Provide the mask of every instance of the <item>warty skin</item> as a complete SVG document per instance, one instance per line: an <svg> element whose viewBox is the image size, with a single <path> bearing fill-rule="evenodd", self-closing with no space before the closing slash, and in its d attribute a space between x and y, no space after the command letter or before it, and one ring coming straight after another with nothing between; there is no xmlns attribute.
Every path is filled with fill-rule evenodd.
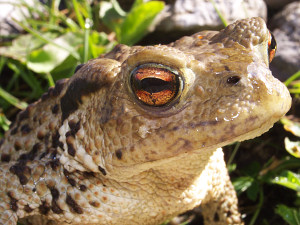
<svg viewBox="0 0 300 225"><path fill-rule="evenodd" d="M111 52L89 61L78 70L73 77L60 81L37 101L21 112L1 142L0 224L16 224L18 220L25 217L25 223L41 224L51 220L58 224L157 224L195 207L201 204L206 224L242 224L237 206L237 199L228 175L221 147L232 142L254 138L265 132L290 109L291 98L287 89L283 84L273 77L269 68L269 33L263 20L259 18L252 18L236 22L220 32L208 31L201 32L189 37L184 37L168 45L142 46L129 47L124 45L118 45ZM163 95L169 92L169 84L176 89L175 94L165 105L155 105L156 101L141 88L144 84L140 68L152 68L154 64L154 70L164 71L177 81L176 85L156 77L150 77L150 81L162 84ZM148 99L155 106L143 103L142 98ZM132 87L137 82L137 90Z"/></svg>

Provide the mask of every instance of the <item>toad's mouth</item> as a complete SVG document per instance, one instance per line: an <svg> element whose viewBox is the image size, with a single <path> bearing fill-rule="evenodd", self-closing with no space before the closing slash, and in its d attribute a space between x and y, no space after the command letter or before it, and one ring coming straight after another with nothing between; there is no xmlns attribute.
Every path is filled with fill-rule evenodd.
<svg viewBox="0 0 300 225"><path fill-rule="evenodd" d="M122 171L123 176L124 180L142 172L148 170L163 168L167 165L173 165L174 169L176 169L176 164L188 161L191 162L197 161L196 164L200 164L209 161L211 155L213 155L215 151L226 145L230 144L237 141L242 141L255 138L268 131L278 119L278 114L275 114L269 117L269 119L259 125L255 129L249 130L234 137L226 139L222 142L214 143L201 147L192 146L190 149L180 150L174 154L167 156L162 157L158 159L151 159L146 161L133 163L129 165L114 165L116 171ZM108 174L109 177L113 178L114 174ZM186 143L183 139L181 143Z"/></svg>
<svg viewBox="0 0 300 225"><path fill-rule="evenodd" d="M257 125L247 126L252 128L250 129L246 129L247 125L245 122L241 128L235 136L233 133L218 137L217 136L213 136L210 138L215 140L206 144L200 139L191 144L191 142L187 139L182 137L177 139L174 143L167 148L172 150L172 156L163 157L160 159L153 159L148 162L154 162L170 158L175 158L183 154L186 154L191 152L198 153L212 149L216 149L235 142L243 142L241 141L252 139L261 135L266 132L273 127L274 123L278 121L283 115L283 114L274 113L274 114L263 120L259 120L258 116L254 116L250 117L248 121L252 122L255 121L261 121L256 124ZM221 124L228 123L227 121L217 121L211 120L213 121L204 121L196 123L190 124L189 128L193 129L197 129L198 127L205 126L220 126ZM286 104L288 109L290 104ZM241 130L244 129L244 132Z"/></svg>

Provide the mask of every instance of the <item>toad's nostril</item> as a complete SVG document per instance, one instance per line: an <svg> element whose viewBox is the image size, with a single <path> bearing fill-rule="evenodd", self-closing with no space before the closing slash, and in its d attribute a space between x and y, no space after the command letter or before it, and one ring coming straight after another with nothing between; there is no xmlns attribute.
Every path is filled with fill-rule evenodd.
<svg viewBox="0 0 300 225"><path fill-rule="evenodd" d="M84 66L84 64L80 64L76 66L74 73L75 73Z"/></svg>
<svg viewBox="0 0 300 225"><path fill-rule="evenodd" d="M228 78L227 81L228 84L233 84L233 85L237 84L240 80L241 78L238 76L232 76Z"/></svg>

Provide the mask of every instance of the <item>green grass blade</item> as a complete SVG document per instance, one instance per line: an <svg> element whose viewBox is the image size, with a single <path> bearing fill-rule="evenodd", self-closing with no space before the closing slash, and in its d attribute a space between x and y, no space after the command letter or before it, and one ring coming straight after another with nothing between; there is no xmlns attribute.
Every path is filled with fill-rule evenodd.
<svg viewBox="0 0 300 225"><path fill-rule="evenodd" d="M48 81L48 83L50 87L54 87L55 85L55 83L51 74L50 73L46 73L46 77Z"/></svg>
<svg viewBox="0 0 300 225"><path fill-rule="evenodd" d="M289 91L291 94L300 94L300 89L298 88L290 88Z"/></svg>
<svg viewBox="0 0 300 225"><path fill-rule="evenodd" d="M20 76L18 73L13 73L12 77L9 81L6 87L4 88L9 92L11 92L9 91L13 89L12 88L16 83L18 80Z"/></svg>
<svg viewBox="0 0 300 225"><path fill-rule="evenodd" d="M86 18L90 18L88 19L92 20L92 11L89 1L85 0L84 2L83 0L82 7L80 8L82 15Z"/></svg>
<svg viewBox="0 0 300 225"><path fill-rule="evenodd" d="M42 35L42 34L37 31L30 28L31 27L26 26L23 24L15 20L13 20L26 31L33 35L34 36L38 38L46 43L51 44L59 48L61 48L69 52L72 56L78 60L80 60L80 57L78 53L73 51L73 49L70 49L64 46L59 45L54 42L46 37Z"/></svg>
<svg viewBox="0 0 300 225"><path fill-rule="evenodd" d="M217 7L214 0L210 0L210 1L213 5L214 8L222 22L225 28L226 27L228 26L228 23L224 16L222 14Z"/></svg>
<svg viewBox="0 0 300 225"><path fill-rule="evenodd" d="M77 1L78 0L72 0L73 5L76 16L76 17L81 28L84 29L85 27L85 23L83 18L79 10L79 5Z"/></svg>
<svg viewBox="0 0 300 225"><path fill-rule="evenodd" d="M37 27L38 26L45 28L49 30L56 31L60 33L65 33L66 31L66 29L60 26L53 23L50 23L46 21L39 21L32 19L27 19L27 22L33 26Z"/></svg>
<svg viewBox="0 0 300 225"><path fill-rule="evenodd" d="M235 156L239 148L241 143L239 142L237 142L232 153L231 154L231 155L227 163L229 165L232 163Z"/></svg>
<svg viewBox="0 0 300 225"><path fill-rule="evenodd" d="M295 81L293 83L293 87L296 88L300 88L300 80Z"/></svg>
<svg viewBox="0 0 300 225"><path fill-rule="evenodd" d="M44 92L39 82L36 78L30 71L26 72L23 70L22 66L17 66L16 64L12 63L7 63L8 67L17 74L19 74L26 83L30 86L33 91L33 97L37 97L41 95Z"/></svg>
<svg viewBox="0 0 300 225"><path fill-rule="evenodd" d="M0 75L2 71L4 66L6 63L7 59L4 57L0 57Z"/></svg>
<svg viewBox="0 0 300 225"><path fill-rule="evenodd" d="M52 26L53 25L57 22L55 22L56 20L56 16L55 16L59 10L59 8L60 0L52 0L51 5L51 7L49 12L50 16L49 14L50 17L49 22Z"/></svg>
<svg viewBox="0 0 300 225"><path fill-rule="evenodd" d="M300 71L297 72L287 79L284 83L286 86L290 85L292 82L300 77Z"/></svg>
<svg viewBox="0 0 300 225"><path fill-rule="evenodd" d="M7 131L9 128L9 126L11 123L6 117L3 113L0 113L0 127L5 131Z"/></svg>
<svg viewBox="0 0 300 225"><path fill-rule="evenodd" d="M89 55L89 41L90 29L92 25L92 22L88 17L85 21L84 39L84 47L83 62L81 63L84 63L88 61Z"/></svg>
<svg viewBox="0 0 300 225"><path fill-rule="evenodd" d="M36 16L37 14L40 19L41 20L46 20L46 16L45 12L49 11L48 6L44 4L43 5L40 1L36 0L33 1L33 7L24 0L18 0L22 3L19 6L19 8L27 9L27 10L30 15L28 15L21 10L20 10L23 15L24 18L36 18ZM23 20L22 22L24 22Z"/></svg>
<svg viewBox="0 0 300 225"><path fill-rule="evenodd" d="M113 7L120 16L126 16L127 13L121 8L117 0L111 0L111 2L113 6ZM134 4L133 7L135 4L134 2Z"/></svg>
<svg viewBox="0 0 300 225"><path fill-rule="evenodd" d="M0 87L0 97L1 97L14 106L22 110L24 110L27 106L28 104L25 102L20 101L20 100L4 90L4 89Z"/></svg>
<svg viewBox="0 0 300 225"><path fill-rule="evenodd" d="M54 14L51 15L53 18L56 25L56 26L60 26L64 31L61 33L65 32L64 33L68 31L67 27L68 28L73 32L75 32L81 29L76 23L76 22L71 19L72 18L66 17L64 13L58 10L58 8L57 8ZM61 0L57 1L59 2ZM64 27L66 26L67 28Z"/></svg>
<svg viewBox="0 0 300 225"><path fill-rule="evenodd" d="M72 32L76 32L76 31L80 30L80 28L72 19L65 17L61 17L61 18L64 22L66 25L66 26L70 28Z"/></svg>
<svg viewBox="0 0 300 225"><path fill-rule="evenodd" d="M255 211L254 215L253 215L249 224L250 225L254 225L260 212L263 205L264 199L264 195L263 190L261 187L259 190L259 200L257 208Z"/></svg>

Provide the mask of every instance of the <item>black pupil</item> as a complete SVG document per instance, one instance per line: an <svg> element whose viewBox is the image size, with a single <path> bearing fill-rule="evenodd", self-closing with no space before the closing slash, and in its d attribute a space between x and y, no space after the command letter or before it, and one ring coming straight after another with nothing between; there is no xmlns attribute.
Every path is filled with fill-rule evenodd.
<svg viewBox="0 0 300 225"><path fill-rule="evenodd" d="M270 31L271 35L271 43L269 48L271 49L275 49L277 44L276 45L276 41L274 36Z"/></svg>
<svg viewBox="0 0 300 225"><path fill-rule="evenodd" d="M172 87L171 82L166 81L156 78L146 78L142 80L141 80L140 84L141 89L148 92L149 93L157 93L166 90L172 90Z"/></svg>

